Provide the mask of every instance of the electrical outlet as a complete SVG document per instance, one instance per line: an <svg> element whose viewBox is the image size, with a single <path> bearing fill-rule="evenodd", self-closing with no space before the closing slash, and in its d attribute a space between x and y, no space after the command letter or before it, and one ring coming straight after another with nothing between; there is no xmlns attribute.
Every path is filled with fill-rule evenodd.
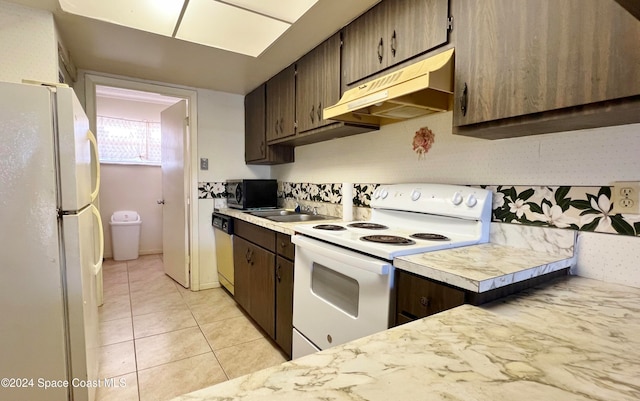
<svg viewBox="0 0 640 401"><path fill-rule="evenodd" d="M613 182L612 197L613 208L611 213L616 214L640 214L640 204L639 200L640 186L640 182L636 181L637 182L624 181L626 182Z"/></svg>
<svg viewBox="0 0 640 401"><path fill-rule="evenodd" d="M200 169L203 170L208 170L208 158L201 158L200 161Z"/></svg>

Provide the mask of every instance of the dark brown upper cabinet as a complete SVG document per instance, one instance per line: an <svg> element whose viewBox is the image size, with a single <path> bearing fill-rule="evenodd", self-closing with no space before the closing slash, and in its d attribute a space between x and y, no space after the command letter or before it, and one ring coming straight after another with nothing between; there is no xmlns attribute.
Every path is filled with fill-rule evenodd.
<svg viewBox="0 0 640 401"><path fill-rule="evenodd" d="M244 102L245 110L245 162L248 164L277 164L293 162L294 156L293 147L277 145L271 146L267 144L266 135L266 85L262 84L252 92L245 96Z"/></svg>
<svg viewBox="0 0 640 401"><path fill-rule="evenodd" d="M390 67L442 45L448 43L448 33L449 9L447 0L384 0L344 28L343 49L342 77L345 85L350 85Z"/></svg>
<svg viewBox="0 0 640 401"><path fill-rule="evenodd" d="M340 97L340 34L337 33L301 58L297 63L296 115L297 127L300 133L330 124L335 121L324 120L322 112L325 107L337 103Z"/></svg>
<svg viewBox="0 0 640 401"><path fill-rule="evenodd" d="M296 134L295 119L295 65L293 64L288 67L267 81L266 86L266 96L267 102L266 106L267 114L267 118L266 135L268 143L280 139Z"/></svg>
<svg viewBox="0 0 640 401"><path fill-rule="evenodd" d="M613 0L592 1L587 4L580 0L482 0L456 0L451 3L455 20L454 35L456 57L455 80L454 132L458 134L494 139L640 122L640 22Z"/></svg>

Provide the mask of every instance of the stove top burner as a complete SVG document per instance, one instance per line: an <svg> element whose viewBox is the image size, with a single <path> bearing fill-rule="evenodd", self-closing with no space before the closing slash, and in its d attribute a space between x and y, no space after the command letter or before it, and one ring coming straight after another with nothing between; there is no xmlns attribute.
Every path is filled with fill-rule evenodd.
<svg viewBox="0 0 640 401"><path fill-rule="evenodd" d="M331 231L339 231L346 230L346 228L342 226L331 224L320 224L322 225L317 225L313 227L315 229Z"/></svg>
<svg viewBox="0 0 640 401"><path fill-rule="evenodd" d="M397 236L389 235L371 235L369 236L364 236L360 238L361 240L371 242L388 244L393 245L412 245L416 242L407 238Z"/></svg>
<svg viewBox="0 0 640 401"><path fill-rule="evenodd" d="M380 224L374 223L363 222L361 223L354 223L348 224L348 227L357 228L367 229L378 230L388 229L388 227Z"/></svg>
<svg viewBox="0 0 640 401"><path fill-rule="evenodd" d="M413 238L425 240L444 241L450 241L450 238L443 235L432 233L415 233L417 234L413 234L409 237Z"/></svg>

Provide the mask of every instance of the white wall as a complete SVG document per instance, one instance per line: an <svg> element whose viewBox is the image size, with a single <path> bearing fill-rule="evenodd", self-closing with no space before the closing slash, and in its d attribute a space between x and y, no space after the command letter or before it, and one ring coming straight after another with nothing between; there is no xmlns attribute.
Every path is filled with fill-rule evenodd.
<svg viewBox="0 0 640 401"><path fill-rule="evenodd" d="M583 185L590 186L607 185L616 180L640 180L640 124L490 141L460 136L452 134L452 111L386 126L377 131L296 148L296 163L273 167L272 175L280 180L295 182L362 182L387 183L416 181L467 184L560 185ZM435 134L435 144L421 161L412 149L412 140L416 130L428 126Z"/></svg>
<svg viewBox="0 0 640 401"><path fill-rule="evenodd" d="M247 166L244 162L244 97L239 95L198 89L198 159L203 157L209 159L209 170L198 170L198 182L218 182L236 178L270 178L270 168L266 166ZM210 288L219 286L215 256L215 244L211 219L214 203L213 199L198 199L199 214L199 249L200 283L201 289Z"/></svg>
<svg viewBox="0 0 640 401"><path fill-rule="evenodd" d="M246 165L244 161L244 97L239 95L200 89L198 89L198 109L199 113L198 158L204 157L209 159L209 171L198 170L198 182L214 182L237 178L270 178L270 168L266 166L254 166Z"/></svg>
<svg viewBox="0 0 640 401"><path fill-rule="evenodd" d="M50 12L33 9L0 0L0 54L2 58L0 65L0 81L20 82L24 79L51 82L58 82L57 41L57 36L54 24L53 16Z"/></svg>
<svg viewBox="0 0 640 401"><path fill-rule="evenodd" d="M111 229L109 223L110 218L114 211L121 210L133 210L138 212L141 216L142 221L139 248L139 254L151 254L162 253L162 207L155 202L162 197L161 168L157 166L141 166L131 165L101 164L100 212L102 217L105 237L105 257L112 257Z"/></svg>

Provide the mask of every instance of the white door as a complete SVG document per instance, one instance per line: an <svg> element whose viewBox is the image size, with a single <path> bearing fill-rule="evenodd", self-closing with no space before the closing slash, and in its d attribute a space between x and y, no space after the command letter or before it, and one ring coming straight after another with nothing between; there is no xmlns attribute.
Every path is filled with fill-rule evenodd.
<svg viewBox="0 0 640 401"><path fill-rule="evenodd" d="M162 158L161 162L162 167L163 219L163 261L165 273L187 289L189 285L189 277L188 194L188 168L185 168L185 162L189 160L187 153L189 148L188 143L187 105L186 101L182 100L161 112Z"/></svg>

